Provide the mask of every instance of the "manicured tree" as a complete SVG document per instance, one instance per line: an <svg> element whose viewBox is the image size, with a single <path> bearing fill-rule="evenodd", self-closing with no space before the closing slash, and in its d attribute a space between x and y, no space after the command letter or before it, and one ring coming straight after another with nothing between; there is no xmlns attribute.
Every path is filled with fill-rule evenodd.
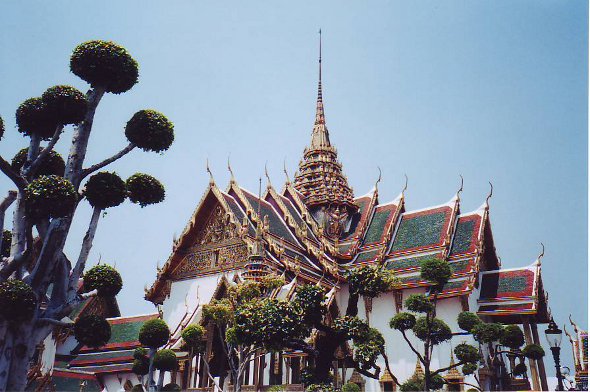
<svg viewBox="0 0 590 392"><path fill-rule="evenodd" d="M152 110L143 110L132 116L124 131L130 143L116 154L96 164L85 166L85 160L97 106L106 93L120 94L132 88L138 82L138 65L127 51L115 43L103 41L89 41L76 47L70 59L70 70L91 86L86 95L71 86L60 85L49 88L38 97L27 99L16 109L16 127L29 141L29 146L16 154L10 163L0 156L0 169L15 186L0 203L1 258L0 263L0 301L8 308L20 309L13 314L0 315L0 390L22 390L26 387L28 366L37 346L57 327L74 327L61 321L85 298L95 295L115 295L121 288L121 279L114 269L104 266L84 273L85 267L101 213L120 204L129 196L130 200L143 206L162 201L165 190L157 180L144 174L133 176L126 182L114 173L95 173L138 147L146 151L162 152L168 149L174 139L173 126L163 115ZM63 252L75 211L84 198L94 210L77 258L71 259ZM76 335L82 342L101 343L106 335L106 324L97 320L84 319L76 327ZM62 141L63 128L70 125L74 127L72 136L67 146L69 153L65 161L53 148ZM4 214L13 203L15 208L9 237L4 234ZM102 336L90 336L88 325L104 326ZM78 293L79 279L84 275L86 294ZM0 138L4 132L4 122L0 119Z"/></svg>
<svg viewBox="0 0 590 392"><path fill-rule="evenodd" d="M424 380L410 379L403 384L402 390L428 390L439 389L446 383L440 374L455 367L468 365L468 369L474 368L480 357L479 351L476 347L463 343L454 348L454 353L459 362L448 367L435 370L431 368L432 355L434 347L452 338L453 333L448 325L440 319L436 318L436 308L438 297L444 286L451 276L451 271L449 263L443 260L433 258L424 260L421 265L421 278L432 283L429 295L415 294L408 296L404 304L410 312L401 312L395 315L390 321L390 327L399 331L424 367ZM459 325L470 325L480 322L479 318L475 320L467 314L459 317ZM412 344L406 333L411 330L423 344L423 348L419 349Z"/></svg>
<svg viewBox="0 0 590 392"><path fill-rule="evenodd" d="M154 357L153 362L154 367L159 370L159 374L157 388L158 391L161 391L163 387L163 383L165 372L170 372L176 370L178 367L177 359L176 355L173 350L167 349L164 349L157 351Z"/></svg>
<svg viewBox="0 0 590 392"><path fill-rule="evenodd" d="M239 391L243 373L247 364L257 352L276 352L285 349L301 350L313 358L314 366L306 371L304 384L325 385L332 383L330 372L337 348L349 342L355 354L350 359L356 370L369 377L378 378L381 368L375 363L381 355L385 360L386 366L391 373L385 350L383 337L379 331L369 327L368 323L357 317L359 296L375 297L391 289L394 283L391 272L375 266L367 266L350 271L347 276L351 293L346 315L336 319L330 324L326 323L325 316L328 311L325 301L326 290L318 285L304 285L297 287L293 298L289 301L268 298L267 293L284 284L283 280L271 276L260 282L247 281L229 288L227 296L203 307L203 314L206 321L214 324L220 336L225 337L223 350L227 359L235 391ZM320 331L313 346L307 341L313 329Z"/></svg>
<svg viewBox="0 0 590 392"><path fill-rule="evenodd" d="M139 334L139 342L145 347L149 348L148 388L148 392L152 392L156 391L156 385L153 377L153 373L155 364L155 358L157 349L163 346L167 343L170 336L170 331L166 323L160 319L153 319L145 322L140 329Z"/></svg>

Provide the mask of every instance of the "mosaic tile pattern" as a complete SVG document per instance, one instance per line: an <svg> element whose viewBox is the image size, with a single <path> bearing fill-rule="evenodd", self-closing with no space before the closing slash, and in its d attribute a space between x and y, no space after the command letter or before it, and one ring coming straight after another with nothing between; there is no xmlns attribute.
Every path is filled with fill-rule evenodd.
<svg viewBox="0 0 590 392"><path fill-rule="evenodd" d="M443 227L448 213L442 212L437 212L408 218L404 217L396 234L391 250L393 252L422 247L439 243L441 240Z"/></svg>

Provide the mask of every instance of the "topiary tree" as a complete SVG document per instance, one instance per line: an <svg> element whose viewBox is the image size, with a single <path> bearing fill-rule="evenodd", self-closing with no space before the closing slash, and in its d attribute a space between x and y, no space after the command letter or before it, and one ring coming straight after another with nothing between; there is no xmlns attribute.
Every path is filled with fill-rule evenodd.
<svg viewBox="0 0 590 392"><path fill-rule="evenodd" d="M120 94L132 88L138 82L138 65L126 49L112 42L102 41L88 41L75 48L70 59L70 70L91 86L86 94L71 86L59 85L48 88L38 97L29 98L17 107L15 118L17 130L28 139L28 147L17 152L10 164L0 156L0 169L14 187L0 203L1 258L0 263L0 349L0 390L23 390L27 383L28 367L38 345L56 328L73 328L77 337L88 344L98 345L107 340L105 320L81 319L75 325L61 321L85 298L95 295L113 296L122 288L121 276L113 269L103 265L84 272L101 212L120 204L127 198L143 207L164 200L164 187L154 178L145 174L138 174L125 181L114 173L98 171L121 158L137 147L145 151L163 152L169 148L174 139L173 124L162 114L152 110L142 110L132 115L124 131L130 143L117 153L91 166L85 162L96 109L106 92ZM63 251L75 211L84 199L90 203L93 213L78 256L71 261ZM63 147L70 151L65 161L54 149L62 141L64 127L74 125L71 140ZM8 236L4 233L5 211L14 204L13 224ZM79 280L83 276L86 293L79 293ZM5 131L4 121L0 119L0 139Z"/></svg>
<svg viewBox="0 0 590 392"><path fill-rule="evenodd" d="M163 383L165 372L170 372L175 370L178 368L178 364L176 355L173 350L167 349L163 349L156 352L153 361L153 366L159 370L159 374L157 388L160 391L163 387Z"/></svg>
<svg viewBox="0 0 590 392"><path fill-rule="evenodd" d="M145 322L140 329L138 339L142 345L149 348L149 363L148 376L149 390L151 391L156 389L156 385L153 376L154 364L157 349L165 345L170 337L170 331L165 321L158 319L153 319Z"/></svg>
<svg viewBox="0 0 590 392"><path fill-rule="evenodd" d="M203 306L203 322L213 324L218 335L224 343L224 350L234 391L240 391L243 372L256 351L277 352L286 349L301 350L313 358L313 366L302 372L302 380L305 385L325 385L332 382L331 370L337 349L348 343L354 354L348 359L357 371L369 377L378 379L381 369L376 363L380 355L384 358L388 369L392 374L385 351L385 342L382 334L357 316L360 295L372 298L392 288L394 280L390 272L379 267L368 266L352 270L347 275L351 294L346 315L327 322L324 317L328 312L326 301L326 290L323 286L305 284L297 287L291 301L269 298L268 294L285 283L284 279L269 275L258 281L246 281L228 287L225 297ZM323 332L316 335L314 346L308 340L313 329Z"/></svg>
<svg viewBox="0 0 590 392"><path fill-rule="evenodd" d="M456 367L460 367L471 374L476 370L480 355L478 348L464 343L458 345L453 349L458 362L447 367L434 370L431 366L433 347L450 340L454 335L463 333L453 333L448 325L440 319L436 318L436 307L439 295L451 275L451 270L448 262L437 258L432 258L422 261L420 275L422 279L432 283L427 294L412 294L405 300L405 307L411 312L401 312L395 315L390 321L390 327L400 332L411 349L416 355L424 367L424 378L411 378L404 383L400 389L405 391L414 390L434 390L442 388L446 381L439 374ZM458 315L458 324L463 327L472 328L482 322L475 314L464 312ZM407 334L410 330L423 344L423 350L419 350L411 341Z"/></svg>

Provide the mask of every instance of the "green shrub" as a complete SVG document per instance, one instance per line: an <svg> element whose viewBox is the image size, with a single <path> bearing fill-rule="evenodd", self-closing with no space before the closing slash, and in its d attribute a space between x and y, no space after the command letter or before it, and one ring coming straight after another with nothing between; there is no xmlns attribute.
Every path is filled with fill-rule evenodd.
<svg viewBox="0 0 590 392"><path fill-rule="evenodd" d="M95 348L101 347L107 343L111 336L111 326L105 318L97 315L86 315L77 320L74 326L74 334L77 341L87 346Z"/></svg>
<svg viewBox="0 0 590 392"><path fill-rule="evenodd" d="M420 294L412 294L406 299L405 304L406 308L411 311L421 313L428 313L434 309L434 305L429 298L424 295Z"/></svg>
<svg viewBox="0 0 590 392"><path fill-rule="evenodd" d="M113 297L117 295L122 288L123 282L121 276L112 266L101 264L93 267L84 274L84 289L88 292L96 289L98 291L98 295L102 297Z"/></svg>
<svg viewBox="0 0 590 392"><path fill-rule="evenodd" d="M499 341L502 345L513 349L517 349L521 347L525 342L524 335L521 329L516 325L509 325L504 328L504 331Z"/></svg>
<svg viewBox="0 0 590 392"><path fill-rule="evenodd" d="M134 203L138 204L142 207L152 204L158 203L164 200L165 196L165 190L163 185L155 178L149 175L141 173L136 173L127 179L126 184L129 199Z"/></svg>
<svg viewBox="0 0 590 392"><path fill-rule="evenodd" d="M96 40L82 43L75 48L70 59L70 68L73 73L90 84L93 87L103 88L108 92L118 94L126 91L132 88L138 82L138 64L124 48L112 42Z"/></svg>
<svg viewBox="0 0 590 392"><path fill-rule="evenodd" d="M538 360L544 357L545 356L545 352L543 348L539 345L535 344L529 344L522 349L522 354L526 357L531 359Z"/></svg>
<svg viewBox="0 0 590 392"><path fill-rule="evenodd" d="M127 124L125 130L125 134L129 141L145 151L150 151L159 152L167 150L174 140L174 128L172 123L162 114L154 110L141 110L134 114Z"/></svg>
<svg viewBox="0 0 590 392"><path fill-rule="evenodd" d="M84 120L88 106L88 102L85 95L74 87L63 85L59 85L48 88L41 97L45 105L51 116L54 123L63 125L70 124L78 124Z"/></svg>
<svg viewBox="0 0 590 392"><path fill-rule="evenodd" d="M34 313L37 306L37 298L30 286L20 280L14 279L9 279L3 282L0 282L0 318L12 322L20 322L30 320Z"/></svg>
<svg viewBox="0 0 590 392"><path fill-rule="evenodd" d="M416 323L416 318L413 314L405 312L400 312L391 319L389 324L391 329L395 329L400 331L404 331L410 329L414 327Z"/></svg>
<svg viewBox="0 0 590 392"><path fill-rule="evenodd" d="M170 331L167 325L163 320L159 319L153 319L145 322L140 329L139 334L139 340L142 345L151 348L158 348L164 345L168 340L170 335Z"/></svg>
<svg viewBox="0 0 590 392"><path fill-rule="evenodd" d="M104 172L100 172L90 177L90 178L86 184L84 195L92 207L103 209L120 205L125 199L127 195L126 184L116 173Z"/></svg>
<svg viewBox="0 0 590 392"><path fill-rule="evenodd" d="M482 323L481 319L474 313L466 311L459 313L457 319L459 328L465 331L470 332L478 325Z"/></svg>
<svg viewBox="0 0 590 392"><path fill-rule="evenodd" d="M32 219L53 218L59 218L68 215L73 211L77 198L77 194L71 182L62 177L54 175L40 176L29 184L25 190L25 196L27 212Z"/></svg>
<svg viewBox="0 0 590 392"><path fill-rule="evenodd" d="M43 175L52 175L63 176L65 171L65 162L59 153L51 150L39 165L35 172L33 177L36 178ZM28 152L28 148L23 148L12 158L11 165L12 169L18 173L20 173L21 169L27 160ZM42 148L39 148L39 152L41 152Z"/></svg>
<svg viewBox="0 0 590 392"><path fill-rule="evenodd" d="M153 362L155 368L162 371L172 371L177 369L178 364L176 355L173 350L167 349L163 349L156 352Z"/></svg>

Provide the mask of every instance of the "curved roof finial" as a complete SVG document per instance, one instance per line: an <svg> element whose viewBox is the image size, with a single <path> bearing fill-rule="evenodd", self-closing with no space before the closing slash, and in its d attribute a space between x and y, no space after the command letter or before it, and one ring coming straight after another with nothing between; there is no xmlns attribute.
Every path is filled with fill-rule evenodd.
<svg viewBox="0 0 590 392"><path fill-rule="evenodd" d="M379 166L376 168L378 168L379 174L378 178L375 184L375 189L377 192L378 186L378 185L381 181L382 177L382 172Z"/></svg>
<svg viewBox="0 0 590 392"><path fill-rule="evenodd" d="M405 174L404 173L405 181L404 188L403 188L401 193L402 195L402 197L407 189L408 185L408 176Z"/></svg>
<svg viewBox="0 0 590 392"><path fill-rule="evenodd" d="M292 183L291 182L286 165L286 159L284 159L283 170L286 177L286 183L288 184Z"/></svg>
<svg viewBox="0 0 590 392"><path fill-rule="evenodd" d="M271 185L271 181L268 173L267 166L267 162L265 162L265 176L267 180L267 187L270 187Z"/></svg>
<svg viewBox="0 0 590 392"><path fill-rule="evenodd" d="M461 181L459 190L457 192L457 196L463 191L464 181L464 179L462 175L460 174Z"/></svg>
<svg viewBox="0 0 590 392"><path fill-rule="evenodd" d="M537 258L537 261L540 263L541 258L544 256L545 250L544 244L541 242L542 251L541 252Z"/></svg>
<svg viewBox="0 0 590 392"><path fill-rule="evenodd" d="M206 160L206 170L210 177L210 184L214 184L214 180L213 175L210 169L209 164L208 157Z"/></svg>
<svg viewBox="0 0 590 392"><path fill-rule="evenodd" d="M486 202L485 200L486 207L489 207L489 199L492 197L493 193L493 185L489 180L490 190L490 191L487 197L486 198Z"/></svg>
<svg viewBox="0 0 590 392"><path fill-rule="evenodd" d="M228 170L230 173L230 180L231 182L235 182L235 177L230 164L230 154L228 154L227 162L227 166Z"/></svg>
<svg viewBox="0 0 590 392"><path fill-rule="evenodd" d="M572 320L571 314L570 313L569 318L570 324L574 327L574 331L577 335L578 331L578 327L576 323Z"/></svg>

